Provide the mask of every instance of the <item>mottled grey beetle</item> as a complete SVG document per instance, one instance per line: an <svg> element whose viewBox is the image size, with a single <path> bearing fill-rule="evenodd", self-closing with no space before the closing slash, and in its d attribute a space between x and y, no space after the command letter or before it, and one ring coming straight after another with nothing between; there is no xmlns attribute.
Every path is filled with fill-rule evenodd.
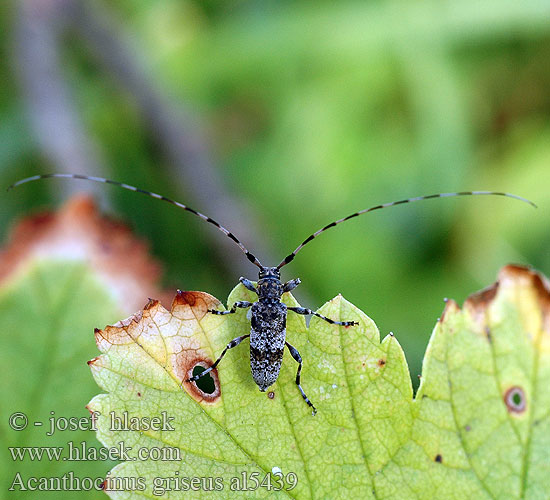
<svg viewBox="0 0 550 500"><path fill-rule="evenodd" d="M80 179L111 184L164 201L190 212L216 227L238 245L249 260L260 269L257 284L241 276L240 281L248 290L255 292L259 299L254 303L243 301L234 303L230 309L225 311L209 310L212 314L222 315L235 313L238 308L251 308L251 330L249 334L238 337L229 342L215 362L208 368L187 380L194 383L207 374L218 365L227 351L237 346L245 339L250 337L250 359L252 376L260 391L264 391L277 380L282 362L284 348L285 344L298 364L296 383L303 398L315 415L316 409L304 392L301 386L302 359L297 349L286 341L286 317L289 310L302 315L314 315L332 324L347 327L358 324L353 321L335 321L304 307L287 307L281 300L282 294L296 288L300 283L298 277L283 284L280 279L280 268L292 261L297 253L308 243L325 231L339 224L362 214L392 206L434 198L480 195L497 195L516 199L537 206L532 202L519 196L508 193L489 191L476 191L445 193L416 197L374 206L354 213L344 218L335 221L316 231L307 238L276 267L264 267L257 258L247 250L237 237L213 219L183 204L165 197L161 195L108 179L75 174L46 174L25 178L10 186L8 190L25 183L48 178L59 178Z"/></svg>

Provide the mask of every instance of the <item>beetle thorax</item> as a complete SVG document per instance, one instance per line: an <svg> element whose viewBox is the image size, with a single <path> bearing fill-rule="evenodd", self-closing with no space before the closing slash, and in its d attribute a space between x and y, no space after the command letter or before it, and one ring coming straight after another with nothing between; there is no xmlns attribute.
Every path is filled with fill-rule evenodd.
<svg viewBox="0 0 550 500"><path fill-rule="evenodd" d="M258 296L260 300L270 300L279 301L283 293L283 286L280 280L280 273L279 269L275 267L269 268L262 268L259 273L259 277L257 285Z"/></svg>

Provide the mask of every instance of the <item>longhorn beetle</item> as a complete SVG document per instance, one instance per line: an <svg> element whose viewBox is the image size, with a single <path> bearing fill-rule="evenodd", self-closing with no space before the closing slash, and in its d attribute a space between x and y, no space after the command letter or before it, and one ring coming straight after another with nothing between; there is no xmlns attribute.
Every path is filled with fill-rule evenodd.
<svg viewBox="0 0 550 500"><path fill-rule="evenodd" d="M260 269L257 284L243 277L239 279L243 286L258 295L258 300L253 303L245 301L235 302L230 309L225 311L209 310L212 314L220 315L233 314L239 308L251 308L251 330L249 334L238 337L229 342L220 355L210 367L188 379L187 382L195 382L207 374L218 365L228 350L237 346L245 339L250 337L250 360L252 376L262 393L277 380L282 362L284 347L286 345L291 355L298 364L297 372L295 381L304 400L315 415L316 409L305 393L301 386L302 359L297 349L286 341L286 317L289 310L302 315L314 315L331 324L347 327L358 325L353 321L335 321L307 308L286 306L281 300L283 293L291 291L300 284L300 279L296 278L284 283L280 280L280 269L293 260L298 252L308 243L325 231L341 223L365 213L402 204L435 198L481 195L497 195L517 199L536 207L534 203L522 197L510 193L490 191L475 191L434 194L405 199L373 206L332 222L313 233L275 267L265 267L239 240L236 236L211 218L183 204L161 195L119 182L104 178L73 174L52 173L52 174L37 175L23 179L10 186L8 190L25 183L48 178L65 178L86 180L111 184L164 201L190 212L216 227L234 242L251 262Z"/></svg>

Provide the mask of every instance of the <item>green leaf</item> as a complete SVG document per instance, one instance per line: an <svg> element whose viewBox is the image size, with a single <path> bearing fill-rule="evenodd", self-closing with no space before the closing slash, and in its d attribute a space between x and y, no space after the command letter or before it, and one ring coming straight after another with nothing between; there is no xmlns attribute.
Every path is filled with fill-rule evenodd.
<svg viewBox="0 0 550 500"><path fill-rule="evenodd" d="M98 353L91 334L94 326L115 320L141 306L148 293L163 296L156 283L159 272L158 265L148 256L144 244L138 240L120 223L99 215L92 199L86 196L75 196L58 211L26 217L13 227L8 243L0 250L0 312L2 319L2 348L0 352L2 401L2 419L0 425L0 437L4 450L0 464L8 496L41 495L45 491L54 491L55 498L74 498L74 491L79 491L79 498L104 498L104 494L98 490L114 461L94 455L98 445L90 415L84 406L97 390L85 361Z"/></svg>
<svg viewBox="0 0 550 500"><path fill-rule="evenodd" d="M469 298L461 311L451 300L435 328L425 357L422 384L414 400L405 356L392 334L380 341L379 332L371 319L339 295L318 311L333 319L358 321L360 325L352 328L336 327L314 317L308 330L303 317L289 312L286 339L298 349L303 357L302 386L319 411L314 418L294 385L297 365L286 351L280 377L267 393L259 392L250 375L246 342L229 351L213 375L213 391L210 395L185 380L199 363L208 367L231 339L250 332L245 311L229 316L211 315L206 310L222 306L213 296L199 292L179 292L170 312L153 300L143 311L122 323L95 332L102 355L90 362L94 378L106 393L93 398L88 409L98 412L98 438L106 447L126 446L126 461L113 468L106 488L115 487L114 478L142 478L132 491L107 491L114 498L156 497L164 493L169 498L232 498L236 496L262 498L271 495L283 498L420 498L424 499L483 498L543 498L550 487L549 461L550 437L550 394L545 385L550 375L550 291L538 275L523 268L508 266L501 271L498 284ZM268 491L267 482L278 486L279 470L288 480L294 473L298 483L290 490ZM239 284L227 301L254 300L253 294ZM141 460L143 452L173 453L169 460ZM146 418L164 415L163 429L149 429ZM114 429L113 424L126 416L126 425L139 421L141 429ZM255 487L254 478L265 484L252 491L243 491L243 473L248 479L248 487ZM285 304L297 305L293 297L285 293Z"/></svg>
<svg viewBox="0 0 550 500"><path fill-rule="evenodd" d="M77 478L89 477L101 479L114 463L102 461L66 461L69 440L78 448L84 440L88 447L98 446L93 430L59 430L50 436L50 418L55 418L63 426L67 419L88 419L90 415L83 405L94 393L94 384L84 361L97 351L90 333L99 318L109 321L120 315L120 308L114 306L111 298L90 268L80 262L47 261L31 263L0 289L0 315L2 319L2 347L0 354L2 373L0 380L2 416L0 431L3 451L0 465L5 484L2 491L7 491L19 474L26 488L32 478L59 478L72 471ZM31 460L28 454L23 460L14 459L8 448L35 447L64 448L60 460L48 460L46 450L42 459ZM8 418L15 413L24 413L28 419L28 426L19 432L9 427ZM79 491L79 498L101 498L103 493ZM55 498L74 498L74 491L56 491ZM18 479L10 495L21 495ZM28 498L39 494L28 491ZM17 418L16 423L20 424L24 421ZM33 422L42 422L39 427Z"/></svg>

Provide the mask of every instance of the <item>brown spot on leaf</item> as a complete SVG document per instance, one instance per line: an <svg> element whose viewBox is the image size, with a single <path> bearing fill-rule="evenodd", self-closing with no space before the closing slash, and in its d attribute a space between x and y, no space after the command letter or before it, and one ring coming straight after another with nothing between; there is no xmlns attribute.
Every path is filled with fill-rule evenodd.
<svg viewBox="0 0 550 500"><path fill-rule="evenodd" d="M271 390L268 394L268 398L270 399L274 399L275 397L275 393L272 391Z"/></svg>
<svg viewBox="0 0 550 500"><path fill-rule="evenodd" d="M184 291L178 290L173 300L171 308L171 313L176 317L183 320L188 319L192 319L200 321L208 312L209 309L217 309L221 303L214 297L204 292L190 291Z"/></svg>
<svg viewBox="0 0 550 500"><path fill-rule="evenodd" d="M505 404L507 408L510 413L523 413L526 409L527 405L525 393L523 389L519 386L515 386L508 389L505 393L503 397Z"/></svg>
<svg viewBox="0 0 550 500"><path fill-rule="evenodd" d="M438 463L442 463L443 459L443 458L441 454L437 454L434 460Z"/></svg>
<svg viewBox="0 0 550 500"><path fill-rule="evenodd" d="M379 359L378 361L378 365L381 367L385 365L386 364L386 360L382 359Z"/></svg>
<svg viewBox="0 0 550 500"><path fill-rule="evenodd" d="M154 307L158 304L159 304L159 301L151 298L148 298L148 301L146 305L144 306L144 310L148 310Z"/></svg>
<svg viewBox="0 0 550 500"><path fill-rule="evenodd" d="M141 397L141 393L139 392L137 392L137 396L140 397Z"/></svg>
<svg viewBox="0 0 550 500"><path fill-rule="evenodd" d="M222 394L217 370L213 370L196 382L187 381L197 374L197 367L209 368L213 362L207 350L208 341L197 334L201 328L197 323L208 313L208 309L219 308L220 302L214 297L204 292L186 292L178 291L172 303L172 308L169 312L157 300L149 301L144 309L114 325L95 330L96 342L100 351L104 353L117 346L140 346L138 352L145 353L167 372L176 381L179 387L200 403L216 403Z"/></svg>
<svg viewBox="0 0 550 500"><path fill-rule="evenodd" d="M221 392L219 379L217 369L214 369L208 373L205 377L212 377L214 384L214 390L212 393L208 393L200 389L196 382L188 382L187 380L194 375L194 370L196 366L201 366L207 369L213 364L213 361L205 358L196 357L195 358L185 355L180 357L182 358L182 363L179 367L178 372L183 372L184 376L182 384L190 395L197 401L211 403L215 402L220 398Z"/></svg>
<svg viewBox="0 0 550 500"><path fill-rule="evenodd" d="M186 303L192 307L194 306L197 301L198 295L192 292L177 290L177 299L182 303Z"/></svg>
<svg viewBox="0 0 550 500"><path fill-rule="evenodd" d="M93 364L99 360L101 358L98 356L88 361L87 362L87 363L89 366Z"/></svg>

